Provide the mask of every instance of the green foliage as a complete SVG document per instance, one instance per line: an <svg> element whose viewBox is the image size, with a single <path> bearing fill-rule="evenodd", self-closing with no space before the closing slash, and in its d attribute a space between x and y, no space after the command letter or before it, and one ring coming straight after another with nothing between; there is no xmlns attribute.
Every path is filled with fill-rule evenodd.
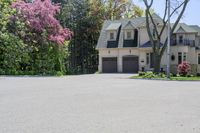
<svg viewBox="0 0 200 133"><path fill-rule="evenodd" d="M48 37L44 30L42 34L30 29L29 27L20 16L15 16L16 11L10 8L12 0L1 0L0 3L0 74L7 75L56 75L60 76L69 73L66 66L66 60L68 57L67 44L63 45L58 45L52 42L47 39Z"/></svg>
<svg viewBox="0 0 200 133"><path fill-rule="evenodd" d="M74 35L68 46L69 54L69 63L68 65L72 73L77 74L82 73L95 73L98 68L98 54L95 49L100 33L104 20L109 19L117 19L125 17L126 13L130 14L127 17L131 18L142 15L142 9L132 4L132 2L130 6L130 1L126 0L119 1L109 0L101 1L103 0L62 0L60 1L56 0L52 0L56 3L61 2L62 7L61 14L57 17L59 17L60 21L64 27L69 27L74 33ZM132 10L128 10L129 7Z"/></svg>
<svg viewBox="0 0 200 133"><path fill-rule="evenodd" d="M26 46L20 38L9 32L9 26L10 18L15 12L14 10L10 8L11 0L1 0L0 3L0 44L0 74L17 74L19 73L20 65L22 61L26 62L27 60L27 53L25 49Z"/></svg>
<svg viewBox="0 0 200 133"><path fill-rule="evenodd" d="M138 75L139 73L138 77L146 79L157 79L166 78L166 74L164 73L160 73L156 74L156 73L149 71L151 72L139 72Z"/></svg>

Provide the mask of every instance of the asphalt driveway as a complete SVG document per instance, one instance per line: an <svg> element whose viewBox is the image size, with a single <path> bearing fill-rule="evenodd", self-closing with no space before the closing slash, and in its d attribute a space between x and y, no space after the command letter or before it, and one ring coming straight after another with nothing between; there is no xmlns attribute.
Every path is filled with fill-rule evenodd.
<svg viewBox="0 0 200 133"><path fill-rule="evenodd" d="M0 133L200 133L200 82L153 81L147 80L140 80L128 79L129 74L96 74L92 75L73 76L59 77L0 77Z"/></svg>

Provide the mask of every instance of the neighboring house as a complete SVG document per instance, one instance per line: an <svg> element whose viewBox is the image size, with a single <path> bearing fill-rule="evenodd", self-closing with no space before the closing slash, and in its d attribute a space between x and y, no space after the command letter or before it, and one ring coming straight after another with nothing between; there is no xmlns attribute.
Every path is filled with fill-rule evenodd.
<svg viewBox="0 0 200 133"><path fill-rule="evenodd" d="M126 19L111 21L109 20L104 22L103 26L98 42L96 49L98 50L99 54L99 72L108 73L115 73L119 72L126 73L136 73L142 70L146 71L153 70L153 66L154 66L152 49L147 32L146 26L146 22L145 17L140 17L132 19ZM183 23L179 23L174 32L171 42L171 71L176 74L177 66L183 61L187 61L192 64L192 73L200 73L200 27L196 25L187 25ZM153 18L157 24L157 28L161 30L162 20L158 15L154 14ZM165 51L161 61L161 66L164 70L166 69L167 55ZM161 46L163 45L167 36L167 28L166 28L161 39ZM151 30L154 35L154 29L151 29Z"/></svg>

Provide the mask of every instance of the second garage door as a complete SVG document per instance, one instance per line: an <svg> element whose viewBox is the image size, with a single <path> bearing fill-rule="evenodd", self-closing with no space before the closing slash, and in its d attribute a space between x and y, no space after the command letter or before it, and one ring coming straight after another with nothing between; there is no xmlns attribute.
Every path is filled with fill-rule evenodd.
<svg viewBox="0 0 200 133"><path fill-rule="evenodd" d="M117 73L117 57L111 57L107 58L102 58L102 72L105 73Z"/></svg>
<svg viewBox="0 0 200 133"><path fill-rule="evenodd" d="M139 64L139 60L137 56L131 56L129 57L123 57L123 72L126 73L137 73L138 72Z"/></svg>

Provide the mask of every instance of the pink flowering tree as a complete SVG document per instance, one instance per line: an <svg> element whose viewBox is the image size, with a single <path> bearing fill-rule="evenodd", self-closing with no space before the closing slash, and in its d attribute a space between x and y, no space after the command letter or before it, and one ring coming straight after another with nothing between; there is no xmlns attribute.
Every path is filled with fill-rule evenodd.
<svg viewBox="0 0 200 133"><path fill-rule="evenodd" d="M177 70L179 75L180 74L182 76L187 76L185 75L189 74L190 70L191 72L191 67L190 63L189 63L185 61L183 61L180 65L179 63Z"/></svg>
<svg viewBox="0 0 200 133"><path fill-rule="evenodd" d="M47 33L47 39L58 44L64 44L65 41L70 39L72 35L72 32L67 28L63 28L60 24L60 23L56 18L55 16L60 12L60 5L58 4L52 4L51 0L34 0L33 3L27 3L23 1L18 1L12 4L12 7L16 9L17 13L16 17L23 19L28 27L33 31L39 34L45 33L46 35Z"/></svg>

